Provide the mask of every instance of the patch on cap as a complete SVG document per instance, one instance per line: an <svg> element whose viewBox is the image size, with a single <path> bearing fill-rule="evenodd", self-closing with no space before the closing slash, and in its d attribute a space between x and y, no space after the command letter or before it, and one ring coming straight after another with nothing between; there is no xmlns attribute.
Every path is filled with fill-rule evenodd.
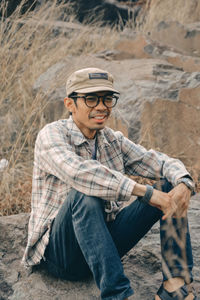
<svg viewBox="0 0 200 300"><path fill-rule="evenodd" d="M89 73L89 79L103 79L108 80L108 74L106 73Z"/></svg>

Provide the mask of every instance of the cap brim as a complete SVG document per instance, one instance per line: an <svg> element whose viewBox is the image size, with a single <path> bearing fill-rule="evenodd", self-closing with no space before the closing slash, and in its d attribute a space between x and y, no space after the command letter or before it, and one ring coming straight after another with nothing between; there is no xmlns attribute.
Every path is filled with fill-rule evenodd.
<svg viewBox="0 0 200 300"><path fill-rule="evenodd" d="M120 92L112 88L104 86L99 86L95 87L91 87L80 89L75 90L75 92L82 93L88 93L104 91L110 91L115 93L120 94Z"/></svg>

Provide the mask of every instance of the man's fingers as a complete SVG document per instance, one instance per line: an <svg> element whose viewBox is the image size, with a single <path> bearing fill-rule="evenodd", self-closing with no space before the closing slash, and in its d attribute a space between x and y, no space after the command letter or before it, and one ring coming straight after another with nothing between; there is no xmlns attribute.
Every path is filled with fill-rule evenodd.
<svg viewBox="0 0 200 300"><path fill-rule="evenodd" d="M177 205L173 200L171 197L170 198L166 199L168 198L165 199L165 203L163 203L164 205L162 209L164 214L162 218L164 220L170 217L173 217L177 210Z"/></svg>
<svg viewBox="0 0 200 300"><path fill-rule="evenodd" d="M159 191L155 190L153 194L153 196L150 202L150 204L158 208L163 211L163 215L162 219L165 220L168 218L173 217L177 218L184 217L187 215L187 211L189 204L190 195L189 191L188 191L184 189L184 194L183 191L176 187L169 192L170 193L166 193Z"/></svg>
<svg viewBox="0 0 200 300"><path fill-rule="evenodd" d="M168 211L163 215L162 220L166 220L166 219L174 216L176 210L173 209Z"/></svg>

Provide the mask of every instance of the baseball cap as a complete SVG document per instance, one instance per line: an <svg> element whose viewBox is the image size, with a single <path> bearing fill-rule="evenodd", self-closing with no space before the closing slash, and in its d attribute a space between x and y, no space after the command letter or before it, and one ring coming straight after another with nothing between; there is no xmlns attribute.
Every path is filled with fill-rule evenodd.
<svg viewBox="0 0 200 300"><path fill-rule="evenodd" d="M76 71L70 75L66 83L66 92L68 97L72 92L83 93L89 93L101 91L111 91L119 94L119 93L113 86L113 76L107 71L97 68L85 68Z"/></svg>

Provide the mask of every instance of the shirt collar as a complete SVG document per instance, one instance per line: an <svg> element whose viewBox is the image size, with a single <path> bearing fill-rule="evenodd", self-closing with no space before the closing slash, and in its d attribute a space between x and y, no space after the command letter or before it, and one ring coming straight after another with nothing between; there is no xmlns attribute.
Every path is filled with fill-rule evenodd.
<svg viewBox="0 0 200 300"><path fill-rule="evenodd" d="M78 145L80 145L84 143L85 141L86 143L86 139L85 137L77 126L75 122L74 123L73 119L71 115L68 120L68 127L70 131L71 137L72 142L73 140L73 144Z"/></svg>

